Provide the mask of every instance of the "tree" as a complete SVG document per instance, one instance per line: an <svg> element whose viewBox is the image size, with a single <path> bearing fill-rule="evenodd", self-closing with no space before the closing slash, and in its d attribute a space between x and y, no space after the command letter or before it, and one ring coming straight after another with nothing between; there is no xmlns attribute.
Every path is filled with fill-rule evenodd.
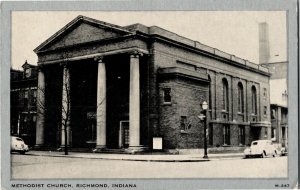
<svg viewBox="0 0 300 190"><path fill-rule="evenodd" d="M66 64L63 64L63 78L62 83L49 84L48 82L47 87L43 86L42 87L38 85L39 97L43 96L43 98L38 98L37 101L37 113L38 115L43 114L47 114L47 116L54 119L57 125L57 129L63 133L65 134L61 135L61 141L62 139L61 145L64 145L64 151L67 156L68 152L68 140L69 142L68 135L70 127L70 113L71 115L70 108L71 104L70 87L70 74ZM48 107L47 103L44 98L46 95L46 89L51 85L55 85L55 88L58 89L62 87L62 104L58 105L52 105L51 104L52 108ZM61 112L57 111L56 111L61 105ZM54 93L56 92L52 92L50 93Z"/></svg>
<svg viewBox="0 0 300 190"><path fill-rule="evenodd" d="M65 155L68 155L68 146L69 142L68 135L70 132L70 107L71 103L70 88L70 73L68 68L66 64L64 64L63 67L63 81L62 88L63 86L62 95L62 121L61 125L62 129L62 132L64 132L64 139L61 140L64 140L64 147Z"/></svg>

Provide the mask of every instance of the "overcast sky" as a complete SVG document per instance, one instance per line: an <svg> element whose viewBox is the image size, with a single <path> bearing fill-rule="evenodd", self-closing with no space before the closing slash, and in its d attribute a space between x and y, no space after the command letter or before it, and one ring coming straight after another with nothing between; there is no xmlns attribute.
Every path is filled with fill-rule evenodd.
<svg viewBox="0 0 300 190"><path fill-rule="evenodd" d="M90 11L86 12L72 11L34 11L30 12L24 11L14 11L12 14L12 67L19 70L26 60L32 64L37 64L37 57L33 50L52 35L77 16L82 15L121 26L124 26L136 23L140 23L149 26L155 25L204 44L248 60L257 63L259 59L258 50L258 22L267 22L269 25L269 33L271 62L288 60L287 59L286 13L282 11L259 11L255 12L243 11L232 11L228 12L222 11L132 11L121 11L117 12L113 11Z"/></svg>

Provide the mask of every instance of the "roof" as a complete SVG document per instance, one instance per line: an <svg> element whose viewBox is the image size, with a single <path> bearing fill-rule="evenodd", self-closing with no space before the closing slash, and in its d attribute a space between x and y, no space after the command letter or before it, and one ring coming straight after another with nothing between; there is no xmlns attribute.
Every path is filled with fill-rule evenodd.
<svg viewBox="0 0 300 190"><path fill-rule="evenodd" d="M116 25L108 23L94 19L80 15L78 16L66 25L41 44L33 50L36 53L44 47L55 40L57 38L62 35L67 31L71 29L77 24L81 22L84 22L95 25L99 27L103 27L112 29L116 31L128 33L132 33L132 32L123 27Z"/></svg>
<svg viewBox="0 0 300 190"><path fill-rule="evenodd" d="M116 32L134 35L144 35L152 37L158 39L173 43L180 44L188 48L205 54L211 56L233 63L238 66L246 68L250 70L254 70L269 76L269 71L267 66L261 65L256 64L244 59L240 58L217 49L203 44L197 41L192 40L169 31L164 29L157 26L152 26L148 27L139 23L130 25L124 27L108 23L87 17L79 15L65 26L33 50L37 53L47 46L52 43L67 32L71 30L79 24L83 22L100 28L108 28Z"/></svg>
<svg viewBox="0 0 300 190"><path fill-rule="evenodd" d="M34 68L38 66L31 64L30 65L27 61L27 59L24 64L22 66L23 69L28 68Z"/></svg>

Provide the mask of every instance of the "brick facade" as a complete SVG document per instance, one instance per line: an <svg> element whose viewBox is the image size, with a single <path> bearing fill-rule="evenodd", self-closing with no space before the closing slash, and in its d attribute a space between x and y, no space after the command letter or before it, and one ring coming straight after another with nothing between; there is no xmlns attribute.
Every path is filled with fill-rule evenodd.
<svg viewBox="0 0 300 190"><path fill-rule="evenodd" d="M190 88L190 81L181 82L177 79L159 82L160 100L162 99L162 88L167 87L172 89L172 96L174 100L171 105L166 105L160 104L160 126L162 135L165 137L165 144L167 148L194 148L203 147L203 125L199 124L198 130L180 133L179 127L180 123L180 115L188 115L188 118L197 116L201 110L200 103L205 100L210 101L209 114L209 120L213 128L213 138L211 147L224 145L224 125L229 125L230 146L249 145L252 140L270 138L270 134L269 123L270 119L269 115L270 111L269 102L269 78L268 76L255 73L246 69L242 70L227 63L182 49L173 46L171 47L165 44L156 42L154 46L155 65L160 68L178 67L199 73L204 73L210 81L209 87L201 84L194 84L197 88ZM228 110L224 110L222 101L223 95L223 88L222 81L227 80L228 96ZM242 111L238 111L238 85L242 85L243 99ZM252 113L252 90L254 87L256 91L256 113ZM196 111L184 114L186 107ZM241 133L244 133L245 140L241 141ZM194 142L198 142L197 146L192 145ZM265 95L261 93L266 88ZM250 125L256 123L256 128ZM240 127L244 128L243 132L240 131ZM211 97L208 96L210 88ZM183 105L179 104L182 100ZM195 115L189 116L191 114Z"/></svg>
<svg viewBox="0 0 300 190"><path fill-rule="evenodd" d="M10 93L11 107L11 115L10 119L11 123L11 135L16 136L22 137L23 139L29 146L33 146L35 143L35 132L36 116L37 112L36 107L37 101L36 103L37 83L37 66L32 65L26 62L22 65L23 71L17 70L11 70L11 89Z"/></svg>

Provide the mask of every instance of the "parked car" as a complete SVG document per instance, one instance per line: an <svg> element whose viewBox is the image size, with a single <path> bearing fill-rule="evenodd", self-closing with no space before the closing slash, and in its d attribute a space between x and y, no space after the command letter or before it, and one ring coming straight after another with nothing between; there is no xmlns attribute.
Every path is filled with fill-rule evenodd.
<svg viewBox="0 0 300 190"><path fill-rule="evenodd" d="M282 147L281 150L281 156L284 156L288 154L288 147L286 146L284 147Z"/></svg>
<svg viewBox="0 0 300 190"><path fill-rule="evenodd" d="M271 140L257 140L252 142L250 147L245 149L244 152L244 154L245 158L252 157L264 157L271 156L275 157L277 155L277 151L275 147L273 145Z"/></svg>
<svg viewBox="0 0 300 190"><path fill-rule="evenodd" d="M29 151L28 145L26 145L22 138L13 136L11 138L11 152L18 152L22 154L24 154Z"/></svg>

